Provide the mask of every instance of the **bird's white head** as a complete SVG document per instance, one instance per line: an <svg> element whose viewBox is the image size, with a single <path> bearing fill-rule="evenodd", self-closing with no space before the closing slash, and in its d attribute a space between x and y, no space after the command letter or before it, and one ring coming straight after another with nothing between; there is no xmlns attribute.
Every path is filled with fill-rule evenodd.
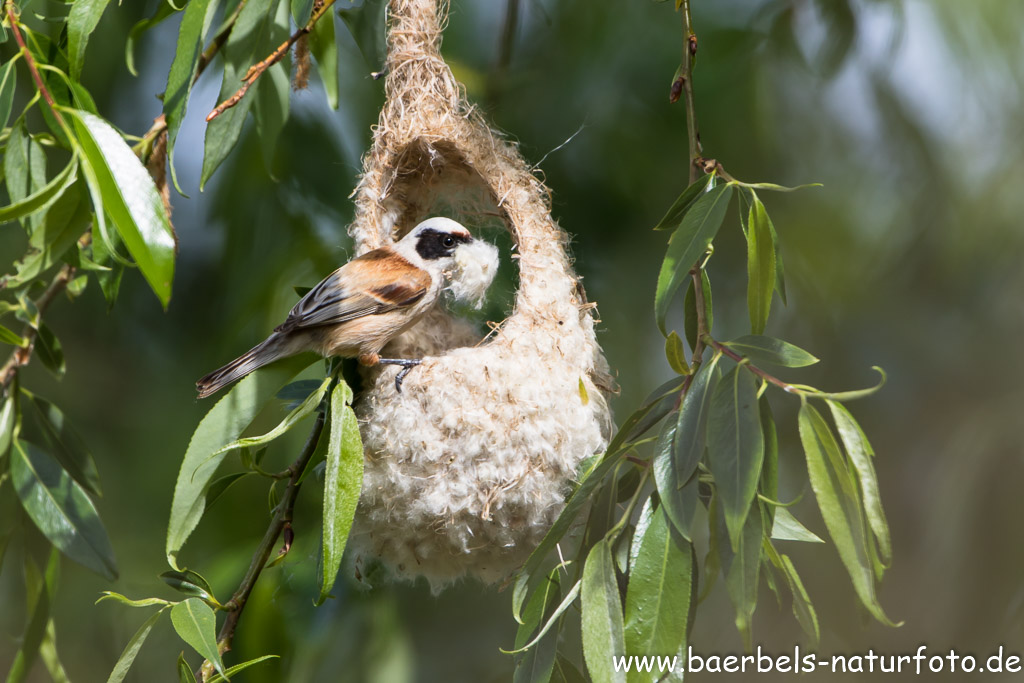
<svg viewBox="0 0 1024 683"><path fill-rule="evenodd" d="M465 227L452 219L441 217L433 217L421 222L395 245L394 250L414 264L428 271L434 276L438 276L451 267L454 262L455 254L459 247L473 243L473 238Z"/></svg>

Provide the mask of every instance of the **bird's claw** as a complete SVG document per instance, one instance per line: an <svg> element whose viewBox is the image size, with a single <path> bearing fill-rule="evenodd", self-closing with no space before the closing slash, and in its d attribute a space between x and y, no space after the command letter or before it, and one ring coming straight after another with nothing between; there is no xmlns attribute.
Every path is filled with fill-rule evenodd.
<svg viewBox="0 0 1024 683"><path fill-rule="evenodd" d="M388 365L397 365L402 367L402 370L396 375L395 382L396 393L401 393L401 389L402 383L406 375L410 372L412 368L422 363L421 359L389 359L381 358L377 363Z"/></svg>

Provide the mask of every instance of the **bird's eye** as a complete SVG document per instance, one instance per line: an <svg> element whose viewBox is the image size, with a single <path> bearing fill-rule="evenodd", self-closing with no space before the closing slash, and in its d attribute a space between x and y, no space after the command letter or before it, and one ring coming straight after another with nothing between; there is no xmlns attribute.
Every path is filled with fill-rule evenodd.
<svg viewBox="0 0 1024 683"><path fill-rule="evenodd" d="M447 235L442 238L442 243L444 247L449 248L453 247L455 244L455 239L452 235Z"/></svg>

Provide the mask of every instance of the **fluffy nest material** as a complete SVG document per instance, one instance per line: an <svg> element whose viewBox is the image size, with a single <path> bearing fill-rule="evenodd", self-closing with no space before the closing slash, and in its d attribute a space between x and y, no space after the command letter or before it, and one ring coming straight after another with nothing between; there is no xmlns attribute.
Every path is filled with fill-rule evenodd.
<svg viewBox="0 0 1024 683"><path fill-rule="evenodd" d="M383 350L387 357L425 358L405 379L400 395L394 388L394 367L367 370L367 387L356 405L366 452L364 484L351 546L358 569L379 560L398 578L426 577L435 590L466 574L491 582L503 580L527 558L560 512L580 460L605 450L612 425L606 396L613 385L595 336L593 306L588 303L566 253L567 237L551 217L549 193L509 141L491 129L471 107L438 50L448 5L434 0L390 0L386 100L355 196L356 216L349 230L359 254L390 242L439 209L473 229L487 216L498 216L513 236L520 279L513 313L484 341L479 330L439 308Z"/></svg>

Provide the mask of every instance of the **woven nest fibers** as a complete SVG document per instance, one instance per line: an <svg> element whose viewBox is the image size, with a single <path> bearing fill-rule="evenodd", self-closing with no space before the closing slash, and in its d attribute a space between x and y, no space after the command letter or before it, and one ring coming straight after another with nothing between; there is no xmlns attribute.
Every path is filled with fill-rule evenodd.
<svg viewBox="0 0 1024 683"><path fill-rule="evenodd" d="M394 387L395 368L368 368L365 378L368 388L357 401L366 458L363 489L351 544L358 569L380 560L399 579L426 578L435 590L466 574L491 583L505 578L523 562L558 516L580 460L605 449L612 426L606 396L612 384L594 332L595 320L565 252L566 237L549 216L546 190L510 145L473 126L457 125L440 135L411 137L394 152L394 140L372 154L356 196L357 216L350 230L360 252L396 238L426 217L441 212L460 221L479 236L483 225L502 225L510 232L519 276L513 312L485 338L479 328L439 307L384 349L383 356L425 360L406 377L400 394Z"/></svg>

